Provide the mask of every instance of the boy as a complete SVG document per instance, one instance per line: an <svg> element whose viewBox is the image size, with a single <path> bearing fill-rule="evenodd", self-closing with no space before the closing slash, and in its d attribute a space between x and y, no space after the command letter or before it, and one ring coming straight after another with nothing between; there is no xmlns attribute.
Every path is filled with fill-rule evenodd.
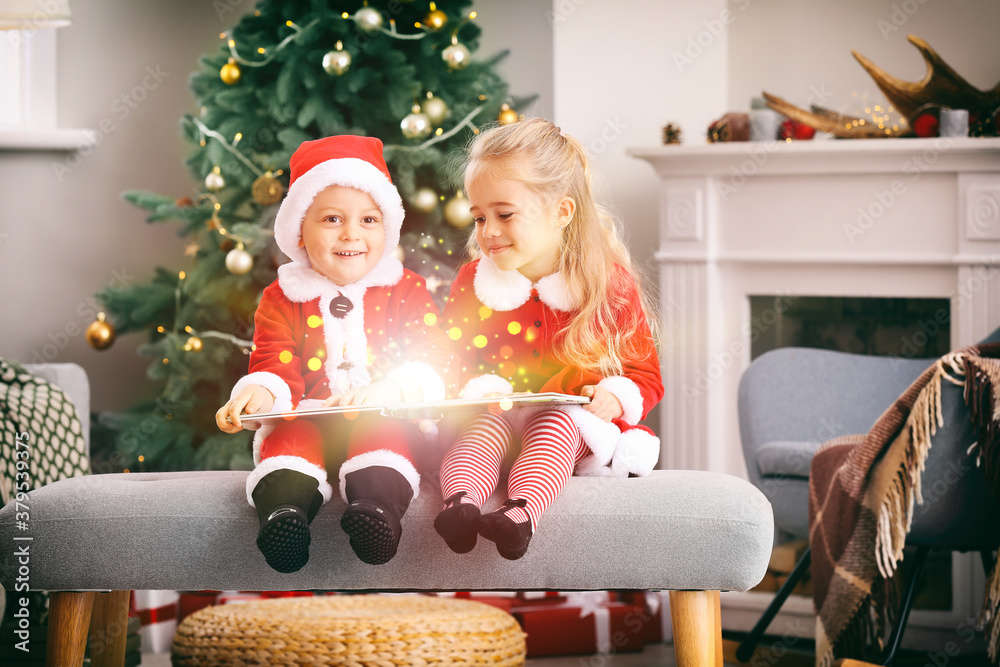
<svg viewBox="0 0 1000 667"><path fill-rule="evenodd" d="M265 289L255 317L254 350L250 356L249 373L233 387L230 401L217 412L217 423L223 432L241 431L240 414L340 405L373 405L412 400L445 399L445 380L436 369L449 367L448 347L434 323L438 311L422 279L394 258L404 214L401 199L390 178L378 138L339 135L303 143L292 156L290 186L275 220L275 240L291 261L278 269L278 279ZM308 562L309 523L333 492L323 462L323 436L316 424L300 418L259 429L254 438L255 468L247 479L247 499L257 510L260 522L257 544L271 568L294 573ZM419 478L408 443L419 436L412 424L377 416L363 416L339 425L338 437L347 438L347 458L340 469L340 492L348 506L340 521L357 556L366 563L382 564L394 557L401 533L400 521L411 500L419 494Z"/></svg>

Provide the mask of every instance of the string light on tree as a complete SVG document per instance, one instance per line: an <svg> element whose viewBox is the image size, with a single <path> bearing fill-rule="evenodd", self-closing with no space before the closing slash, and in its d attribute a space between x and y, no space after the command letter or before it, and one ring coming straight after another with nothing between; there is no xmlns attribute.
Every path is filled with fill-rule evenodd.
<svg viewBox="0 0 1000 667"><path fill-rule="evenodd" d="M89 345L96 350L102 350L106 349L112 345L116 337L116 331L112 324L106 321L106 316L104 312L98 312L96 320L90 323L85 332L85 337Z"/></svg>
<svg viewBox="0 0 1000 667"><path fill-rule="evenodd" d="M458 42L456 35L453 35L451 44L442 51L442 57L450 70L461 70L468 66L471 58L471 54L468 48L464 45Z"/></svg>
<svg viewBox="0 0 1000 667"><path fill-rule="evenodd" d="M192 335L188 339L183 347L184 351L193 352L201 352L203 348L203 343L202 339L197 336Z"/></svg>
<svg viewBox="0 0 1000 667"><path fill-rule="evenodd" d="M339 76L344 74L350 67L352 60L351 54L347 51L343 50L342 42L338 39L335 50L330 51L325 54L322 63L323 68L326 73L332 76Z"/></svg>
<svg viewBox="0 0 1000 667"><path fill-rule="evenodd" d="M420 106L415 104L412 108L411 113L402 120L400 126L404 136L410 139L420 139L429 135L432 130L432 125L429 117L425 113L421 112Z"/></svg>
<svg viewBox="0 0 1000 667"><path fill-rule="evenodd" d="M447 223L451 226L457 229L462 229L468 227L473 221L473 217L470 211L470 206L469 202L461 191L458 191L455 197L449 200L446 204L444 210L444 216Z"/></svg>
<svg viewBox="0 0 1000 667"><path fill-rule="evenodd" d="M434 126L440 126L450 112L447 105L442 99L435 97L432 92L428 92L426 101L421 105L421 109L428 117Z"/></svg>
<svg viewBox="0 0 1000 667"><path fill-rule="evenodd" d="M254 261L252 255L245 250L242 243L237 243L236 247L228 252L225 259L225 265L228 271L234 275L247 275L253 268Z"/></svg>
<svg viewBox="0 0 1000 667"><path fill-rule="evenodd" d="M220 77L222 81L228 85L234 85L240 81L242 73L240 68L235 59L231 57L226 64L224 64L220 70Z"/></svg>
<svg viewBox="0 0 1000 667"><path fill-rule="evenodd" d="M220 167L217 164L205 178L205 187L211 192L217 192L225 188L226 184L224 177L222 176Z"/></svg>

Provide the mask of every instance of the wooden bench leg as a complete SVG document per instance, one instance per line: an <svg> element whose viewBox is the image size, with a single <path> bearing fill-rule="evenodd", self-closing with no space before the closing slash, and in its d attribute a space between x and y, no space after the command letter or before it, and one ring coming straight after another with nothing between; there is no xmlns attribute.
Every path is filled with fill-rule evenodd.
<svg viewBox="0 0 1000 667"><path fill-rule="evenodd" d="M676 663L678 667L722 667L723 663L721 628L721 612L719 591L670 591L671 619L673 630Z"/></svg>
<svg viewBox="0 0 1000 667"><path fill-rule="evenodd" d="M128 616L130 590L118 590L96 594L90 625L90 654L92 667L123 667L125 658Z"/></svg>
<svg viewBox="0 0 1000 667"><path fill-rule="evenodd" d="M76 667L83 664L88 629L90 624L95 592L80 592L60 591L50 593L46 657L46 667Z"/></svg>

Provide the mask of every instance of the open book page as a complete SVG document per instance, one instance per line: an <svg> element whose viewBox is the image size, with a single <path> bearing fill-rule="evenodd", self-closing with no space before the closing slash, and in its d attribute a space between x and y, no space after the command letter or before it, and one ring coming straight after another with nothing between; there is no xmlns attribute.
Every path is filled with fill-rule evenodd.
<svg viewBox="0 0 1000 667"><path fill-rule="evenodd" d="M262 413L242 416L240 421L251 426L295 418L312 418L335 414L373 412L391 417L406 418L433 418L452 410L481 408L486 409L490 406L496 406L501 410L509 410L528 405L535 407L543 405L580 405L590 403L590 398L552 392L535 393L525 392L501 396L433 401L406 402L392 403L380 406L340 406L281 412Z"/></svg>

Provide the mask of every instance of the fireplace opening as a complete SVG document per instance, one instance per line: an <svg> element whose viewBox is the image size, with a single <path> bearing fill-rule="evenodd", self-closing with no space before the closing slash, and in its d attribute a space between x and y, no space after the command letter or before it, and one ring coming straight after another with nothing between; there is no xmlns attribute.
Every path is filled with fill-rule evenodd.
<svg viewBox="0 0 1000 667"><path fill-rule="evenodd" d="M950 352L950 301L946 298L854 297L763 296L749 296L751 311L751 359L755 358L772 349L791 346L818 348L863 354L909 358L935 358Z"/></svg>

